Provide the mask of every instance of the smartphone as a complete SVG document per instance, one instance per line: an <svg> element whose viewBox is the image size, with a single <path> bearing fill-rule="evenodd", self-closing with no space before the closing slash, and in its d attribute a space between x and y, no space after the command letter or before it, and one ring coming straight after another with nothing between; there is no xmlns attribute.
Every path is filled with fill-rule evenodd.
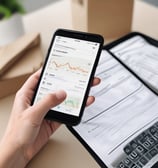
<svg viewBox="0 0 158 168"><path fill-rule="evenodd" d="M103 37L100 35L82 32L68 30L62 29L58 29L54 34L45 60L41 74L33 100L32 104L36 103L41 99L47 94L61 89L66 91L67 95L66 100L54 108L50 109L45 117L46 119L55 120L66 124L67 125L77 125L81 120L82 115L85 107L88 96L89 91L99 59L101 51L103 44Z"/></svg>

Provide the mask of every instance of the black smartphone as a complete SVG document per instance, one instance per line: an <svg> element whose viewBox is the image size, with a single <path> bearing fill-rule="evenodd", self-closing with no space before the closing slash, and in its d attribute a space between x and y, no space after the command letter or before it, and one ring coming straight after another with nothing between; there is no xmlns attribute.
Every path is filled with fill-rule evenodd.
<svg viewBox="0 0 158 168"><path fill-rule="evenodd" d="M77 125L80 121L85 107L89 92L91 83L93 79L94 75L101 52L103 44L103 37L99 35L95 34L88 33L69 30L62 29L58 29L54 34L50 45L44 65L41 74L40 78L33 100L32 104L36 103L41 99L47 94L61 89L66 91L67 95L66 100L54 108L50 109L45 117L46 119L55 120L66 124L67 125Z"/></svg>

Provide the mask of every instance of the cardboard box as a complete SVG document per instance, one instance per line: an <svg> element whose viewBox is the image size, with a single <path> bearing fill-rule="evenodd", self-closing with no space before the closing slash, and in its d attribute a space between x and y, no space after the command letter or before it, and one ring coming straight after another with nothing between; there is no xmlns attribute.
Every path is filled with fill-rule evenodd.
<svg viewBox="0 0 158 168"><path fill-rule="evenodd" d="M36 35L32 35L32 40L31 37L27 44L26 45L20 53L18 53L18 58L16 54L15 57L11 57L11 61L7 60L10 65L10 67L8 67L8 63L7 65L6 63L7 69L0 77L0 98L7 96L16 92L22 85L29 76L34 72L41 67L43 60L43 55L41 50L40 43L39 34L34 34ZM24 39L26 40L25 36L22 40ZM19 42L19 45L23 45ZM8 52L7 50L7 52L11 54L11 52ZM14 60L14 64L13 62L12 60ZM20 46L16 47L19 48L19 47ZM9 51L9 46L8 49ZM16 62L15 60L16 57ZM25 49L25 53L24 51ZM0 58L1 60L1 56Z"/></svg>
<svg viewBox="0 0 158 168"><path fill-rule="evenodd" d="M102 34L104 36L105 40L111 38L117 38L121 36L130 32L131 30L132 19L133 11L134 0L71 0L72 10L72 18L73 28L79 30L89 32Z"/></svg>

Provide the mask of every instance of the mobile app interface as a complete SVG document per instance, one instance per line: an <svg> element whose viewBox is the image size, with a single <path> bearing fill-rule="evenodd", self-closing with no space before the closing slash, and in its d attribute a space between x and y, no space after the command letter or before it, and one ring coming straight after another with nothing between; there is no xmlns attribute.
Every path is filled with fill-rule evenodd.
<svg viewBox="0 0 158 168"><path fill-rule="evenodd" d="M65 90L67 94L67 97L64 102L52 109L52 110L59 111L63 113L78 116L81 108L89 78L94 64L99 47L99 43L83 40L66 37L60 36L56 36L54 40L54 44L52 46L46 67L45 68L36 96L35 101L36 102L43 98L46 94L51 93L58 90Z"/></svg>

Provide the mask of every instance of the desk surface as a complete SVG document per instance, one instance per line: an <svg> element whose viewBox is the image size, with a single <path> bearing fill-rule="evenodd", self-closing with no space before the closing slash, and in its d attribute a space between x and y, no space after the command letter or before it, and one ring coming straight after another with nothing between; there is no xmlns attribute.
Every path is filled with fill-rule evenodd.
<svg viewBox="0 0 158 168"><path fill-rule="evenodd" d="M67 129L62 125L50 139L48 143L34 159L30 163L27 168L53 168L64 168L62 167L71 168L88 168L86 167L95 168L99 168L98 164L94 160L84 148ZM72 29L71 11L70 2L69 0L63 0L49 6L33 13L27 15L23 17L25 30L27 32L33 31L37 31L41 33L42 41L42 47L45 55L53 33L58 27ZM139 31L147 34L155 38L158 38L158 9L145 3L140 1L136 1L135 4L132 29L135 31ZM9 96L0 100L0 106L1 110L0 115L0 137L2 137L11 111L12 105L14 99L14 95Z"/></svg>

